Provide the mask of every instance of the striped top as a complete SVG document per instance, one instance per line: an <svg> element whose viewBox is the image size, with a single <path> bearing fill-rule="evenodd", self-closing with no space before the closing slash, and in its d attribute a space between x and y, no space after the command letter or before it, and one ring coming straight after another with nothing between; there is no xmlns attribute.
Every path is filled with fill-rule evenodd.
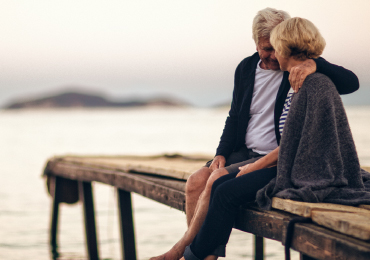
<svg viewBox="0 0 370 260"><path fill-rule="evenodd" d="M285 123L290 107L292 98L294 93L292 88L291 88L285 100L285 101L282 114L281 115L279 122L279 130L281 136L282 134Z"/></svg>

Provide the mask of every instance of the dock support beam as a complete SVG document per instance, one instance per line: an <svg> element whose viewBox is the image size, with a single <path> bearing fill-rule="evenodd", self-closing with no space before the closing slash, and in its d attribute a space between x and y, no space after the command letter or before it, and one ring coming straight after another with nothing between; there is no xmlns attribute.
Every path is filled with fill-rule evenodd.
<svg viewBox="0 0 370 260"><path fill-rule="evenodd" d="M57 251L57 229L59 209L60 197L61 196L60 191L60 181L57 180L61 177L53 176L49 178L51 182L50 189L51 187L51 193L53 196L52 213L50 231L50 243L51 249L52 259L56 259L60 256L59 255Z"/></svg>
<svg viewBox="0 0 370 260"><path fill-rule="evenodd" d="M264 238L260 236L255 235L254 238L254 260L264 260Z"/></svg>
<svg viewBox="0 0 370 260"><path fill-rule="evenodd" d="M87 182L79 181L79 192L80 200L82 201L83 205L84 217L85 223L86 239L88 255L88 259L93 260L99 260L98 252L98 248L96 231L94 210L93 199L92 187L91 182Z"/></svg>
<svg viewBox="0 0 370 260"><path fill-rule="evenodd" d="M131 197L131 193L117 188L118 200L119 219L120 225L121 241L122 255L122 260L136 260L136 252L135 241L134 228L133 217Z"/></svg>

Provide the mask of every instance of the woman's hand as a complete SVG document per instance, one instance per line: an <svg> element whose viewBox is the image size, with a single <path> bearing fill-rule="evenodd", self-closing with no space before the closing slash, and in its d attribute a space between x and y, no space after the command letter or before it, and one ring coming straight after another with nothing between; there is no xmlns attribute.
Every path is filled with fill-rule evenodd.
<svg viewBox="0 0 370 260"><path fill-rule="evenodd" d="M265 156L252 163L239 167L240 172L238 173L236 177L240 177L241 176L257 170L272 167L277 165L279 149L279 147L275 148L275 149Z"/></svg>
<svg viewBox="0 0 370 260"><path fill-rule="evenodd" d="M236 177L239 177L245 174L249 173L253 171L253 163L252 163L239 167L240 172L238 173Z"/></svg>

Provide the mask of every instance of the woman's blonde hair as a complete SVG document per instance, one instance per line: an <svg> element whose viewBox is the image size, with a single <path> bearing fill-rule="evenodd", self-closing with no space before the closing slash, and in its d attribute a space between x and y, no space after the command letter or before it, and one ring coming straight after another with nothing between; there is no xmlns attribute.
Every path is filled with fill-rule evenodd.
<svg viewBox="0 0 370 260"><path fill-rule="evenodd" d="M302 60L309 58L318 58L322 53L325 47L326 43L324 39L321 35L319 31L312 22L306 19L296 17L287 20L281 23L274 28L271 33L270 40L271 44L278 53L282 56L286 58L293 56L297 59Z"/></svg>
<svg viewBox="0 0 370 260"><path fill-rule="evenodd" d="M286 12L281 10L277 10L273 8L266 8L264 9L259 11L255 17L253 21L252 28L253 38L257 46L258 44L259 37L270 38L270 34L274 27L283 21L289 19L290 15Z"/></svg>

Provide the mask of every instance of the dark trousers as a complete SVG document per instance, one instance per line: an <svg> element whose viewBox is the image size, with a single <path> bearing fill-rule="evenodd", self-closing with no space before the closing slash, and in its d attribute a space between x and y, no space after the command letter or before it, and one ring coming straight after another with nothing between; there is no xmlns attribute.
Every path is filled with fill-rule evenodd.
<svg viewBox="0 0 370 260"><path fill-rule="evenodd" d="M239 171L234 172L224 176L215 181L212 188L209 210L205 220L199 232L190 246L185 252L184 256L186 260L195 259L203 259L209 255L216 254L213 252L222 252L221 248L225 248L229 238L237 214L240 206L246 203L255 201L257 191L262 188L270 182L270 180L276 177L277 167L273 167L249 173L239 177L235 178ZM223 256L222 253L218 256Z"/></svg>

